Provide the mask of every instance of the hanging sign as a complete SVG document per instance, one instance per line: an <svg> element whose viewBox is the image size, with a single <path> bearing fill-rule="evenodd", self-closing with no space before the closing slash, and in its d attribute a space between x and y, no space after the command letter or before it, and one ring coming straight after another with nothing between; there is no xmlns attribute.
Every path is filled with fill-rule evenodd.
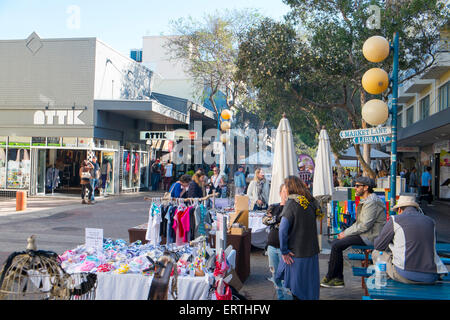
<svg viewBox="0 0 450 320"><path fill-rule="evenodd" d="M390 143L392 140L393 139L389 136L364 136L362 137L357 137L353 138L353 144L379 144Z"/></svg>
<svg viewBox="0 0 450 320"><path fill-rule="evenodd" d="M390 135L392 132L391 127L373 127L373 128L351 130L348 130L340 131L340 134L339 134L342 139L351 138L364 137L373 136L377 136Z"/></svg>

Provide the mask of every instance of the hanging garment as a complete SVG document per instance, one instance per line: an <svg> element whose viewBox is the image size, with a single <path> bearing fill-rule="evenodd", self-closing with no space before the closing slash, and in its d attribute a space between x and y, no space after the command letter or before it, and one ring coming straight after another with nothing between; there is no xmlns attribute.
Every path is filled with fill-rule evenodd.
<svg viewBox="0 0 450 320"><path fill-rule="evenodd" d="M130 170L130 154L128 153L126 161L126 171L129 172Z"/></svg>
<svg viewBox="0 0 450 320"><path fill-rule="evenodd" d="M196 226L195 231L195 238L196 238L203 235L207 235L206 228L205 224L206 225L211 225L211 218L209 212L206 208L203 204L203 203L196 207L194 214L195 216L195 222Z"/></svg>
<svg viewBox="0 0 450 320"><path fill-rule="evenodd" d="M158 246L160 243L160 234L161 212L161 208L157 204L153 203L152 204L149 211L149 217L146 235L145 239L148 240L151 245Z"/></svg>
<svg viewBox="0 0 450 320"><path fill-rule="evenodd" d="M136 153L134 159L134 171L135 175L138 175L139 173L139 164L140 158L138 153Z"/></svg>

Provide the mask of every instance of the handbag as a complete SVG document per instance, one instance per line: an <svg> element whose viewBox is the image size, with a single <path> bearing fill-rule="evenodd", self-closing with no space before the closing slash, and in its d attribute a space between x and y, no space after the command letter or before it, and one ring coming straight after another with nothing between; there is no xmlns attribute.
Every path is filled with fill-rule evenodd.
<svg viewBox="0 0 450 320"><path fill-rule="evenodd" d="M90 179L91 177L91 175L89 171L83 171L81 174L81 178L84 179Z"/></svg>

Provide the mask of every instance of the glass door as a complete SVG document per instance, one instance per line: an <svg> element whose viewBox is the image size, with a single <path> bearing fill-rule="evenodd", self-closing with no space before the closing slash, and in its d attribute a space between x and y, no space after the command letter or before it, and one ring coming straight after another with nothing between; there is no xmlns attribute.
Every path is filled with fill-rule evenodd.
<svg viewBox="0 0 450 320"><path fill-rule="evenodd" d="M46 150L44 149L38 149L37 170L37 194L45 194L46 176Z"/></svg>

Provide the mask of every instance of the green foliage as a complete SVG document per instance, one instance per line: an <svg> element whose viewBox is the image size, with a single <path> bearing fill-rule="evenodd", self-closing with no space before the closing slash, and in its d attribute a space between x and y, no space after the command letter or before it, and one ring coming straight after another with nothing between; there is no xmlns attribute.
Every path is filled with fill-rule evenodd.
<svg viewBox="0 0 450 320"><path fill-rule="evenodd" d="M316 139L321 127L325 126L330 136L333 152L340 152L348 147L348 140L341 140L338 135L340 130L362 128L361 106L370 96L362 90L361 79L364 72L377 65L389 72L392 67L392 57L379 64L369 63L362 55L362 47L365 40L373 35L382 35L391 41L394 31L400 32L400 68L405 71L409 70L410 74L404 81L430 66L435 60L435 47L438 40L440 28L448 22L448 11L436 0L385 1L377 0L284 0L292 9L284 22L276 22L270 19L264 19L247 33L241 44L238 57L239 77L256 89L259 115L263 118L279 119L285 111L298 137L307 145L312 146L312 136ZM372 30L367 27L366 22L373 13L368 7L373 4L380 6L381 30ZM390 91L383 94L386 100Z"/></svg>

